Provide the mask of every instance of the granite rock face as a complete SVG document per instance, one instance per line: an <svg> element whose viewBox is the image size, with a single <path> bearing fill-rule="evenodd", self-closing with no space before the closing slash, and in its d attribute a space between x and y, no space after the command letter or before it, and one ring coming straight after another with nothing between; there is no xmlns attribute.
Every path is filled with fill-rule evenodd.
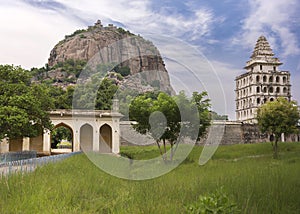
<svg viewBox="0 0 300 214"><path fill-rule="evenodd" d="M133 85L138 82L142 82L144 86L149 87L146 91L155 86L173 95L175 93L170 84L169 76L162 58L157 48L150 41L146 40L140 36L137 36L121 28L118 28L112 25L105 27L101 24L101 21L97 21L94 26L90 26L87 30L81 30L75 31L71 36L66 36L64 40L60 41L52 50L49 57L48 62L49 67L53 67L59 63L72 59L73 60L82 60L87 61L87 64L92 67L96 67L100 65L105 65L127 67L130 69L130 75L124 79L124 82L132 82ZM142 79L137 81L136 78L138 73L142 74ZM145 92L145 87L141 87Z"/></svg>

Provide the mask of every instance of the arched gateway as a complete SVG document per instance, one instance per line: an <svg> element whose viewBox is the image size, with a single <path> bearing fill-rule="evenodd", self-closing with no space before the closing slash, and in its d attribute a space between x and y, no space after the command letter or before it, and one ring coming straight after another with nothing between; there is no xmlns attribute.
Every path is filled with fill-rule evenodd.
<svg viewBox="0 0 300 214"><path fill-rule="evenodd" d="M82 150L86 152L94 151L92 152L115 153L115 154L119 153L120 139L120 131L119 122L122 115L115 111L91 110L56 110L50 112L50 118L54 127L65 126L72 132L72 147L71 151L75 152ZM13 148L17 148L18 151L35 150L40 154L47 155L51 155L51 130L45 130L43 135L32 139L26 138L13 142L9 146L9 141L3 141L1 144L1 148L0 152L2 153L10 151L14 151Z"/></svg>

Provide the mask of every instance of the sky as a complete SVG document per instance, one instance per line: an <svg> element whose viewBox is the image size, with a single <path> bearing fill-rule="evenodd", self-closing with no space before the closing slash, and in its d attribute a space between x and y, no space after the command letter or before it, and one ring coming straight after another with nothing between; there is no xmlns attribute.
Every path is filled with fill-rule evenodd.
<svg viewBox="0 0 300 214"><path fill-rule="evenodd" d="M200 0L113 0L84 1L80 0L15 0L11 1L0 0L0 31L1 35L0 44L0 64L9 64L20 65L27 69L34 67L41 67L46 64L52 48L67 35L79 29L84 29L94 24L99 18L104 25L111 23L151 40L159 49L165 61L171 80L172 85L176 91L184 90L191 91L207 90L213 104L212 108L220 114L227 114L231 120L235 120L235 77L245 72L243 68L251 55L258 37L262 35L266 36L275 54L284 63L280 69L291 71L292 93L293 99L300 102L300 13L300 0L222 0L212 0L208 1Z"/></svg>

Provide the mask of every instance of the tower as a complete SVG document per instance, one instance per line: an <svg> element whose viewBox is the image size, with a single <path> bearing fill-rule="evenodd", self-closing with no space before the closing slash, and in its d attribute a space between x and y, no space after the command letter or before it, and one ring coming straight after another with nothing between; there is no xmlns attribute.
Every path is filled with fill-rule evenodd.
<svg viewBox="0 0 300 214"><path fill-rule="evenodd" d="M278 66L283 65L278 58L274 57L274 54L267 40L264 36L259 36L252 55L244 68L247 72L235 78L236 86L236 119L243 122L254 123L257 121L255 119L257 110L261 105L268 101L272 101L279 97L284 97L289 100L291 99L291 92L290 75L289 71L280 71Z"/></svg>

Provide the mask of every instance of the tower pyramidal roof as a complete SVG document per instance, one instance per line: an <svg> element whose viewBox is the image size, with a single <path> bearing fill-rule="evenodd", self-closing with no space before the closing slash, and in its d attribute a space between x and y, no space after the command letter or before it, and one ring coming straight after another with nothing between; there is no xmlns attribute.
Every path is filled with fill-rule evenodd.
<svg viewBox="0 0 300 214"><path fill-rule="evenodd" d="M273 50L271 48L268 41L267 41L266 37L262 36L261 35L258 39L256 44L252 55L251 58L254 58L258 56L274 56Z"/></svg>
<svg viewBox="0 0 300 214"><path fill-rule="evenodd" d="M278 58L274 57L274 55L273 51L270 46L270 45L265 36L263 36L263 35L259 37L257 41L253 52L250 58L251 58L251 60L247 62L246 68L250 66L255 63L264 63L269 64L280 65L282 64Z"/></svg>

